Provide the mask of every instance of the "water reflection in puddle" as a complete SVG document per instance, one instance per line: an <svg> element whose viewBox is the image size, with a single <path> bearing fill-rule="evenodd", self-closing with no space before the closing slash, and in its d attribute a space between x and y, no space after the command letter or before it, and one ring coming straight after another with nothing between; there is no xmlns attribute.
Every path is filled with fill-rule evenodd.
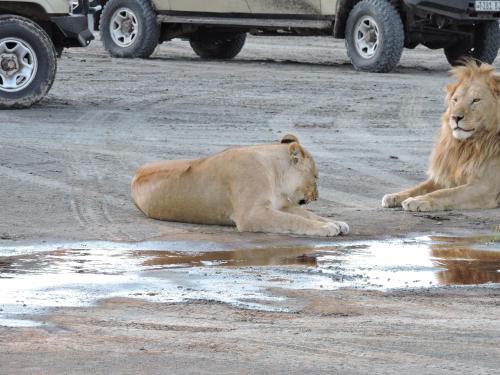
<svg viewBox="0 0 500 375"><path fill-rule="evenodd" d="M466 238L433 237L377 242L359 242L338 244L322 243L299 247L282 247L228 250L214 244L154 242L136 243L119 243L93 242L82 244L66 244L35 246L0 247L0 325L19 325L19 318L49 307L88 305L101 298L118 297L133 297L166 302L179 302L198 299L219 301L244 307L274 310L283 309L283 298L271 295L270 288L316 289L333 289L343 287L381 289L427 287L435 285L458 285L492 283L500 283L500 235L482 237Z"/></svg>

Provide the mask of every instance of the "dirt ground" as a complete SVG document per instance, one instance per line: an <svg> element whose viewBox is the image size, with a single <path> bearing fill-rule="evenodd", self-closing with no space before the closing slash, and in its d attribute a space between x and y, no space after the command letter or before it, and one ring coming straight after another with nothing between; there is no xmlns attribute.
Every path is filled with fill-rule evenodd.
<svg viewBox="0 0 500 375"><path fill-rule="evenodd" d="M154 239L211 241L234 243L294 243L292 237L237 233L234 229L152 221L144 218L129 200L129 184L135 169L150 160L199 157L231 146L275 142L286 132L294 132L316 159L320 173L320 200L310 206L313 211L350 223L352 233L347 239L404 237L417 233L467 234L499 231L500 210L414 214L380 208L381 197L424 180L428 157L444 110L444 85L450 82L443 53L422 48L406 52L398 69L390 74L355 73L347 59L343 43L326 38L250 38L240 57L230 62L199 61L186 43L178 40L161 46L150 60L124 60L108 58L98 41L86 49L66 51L59 63L58 78L49 96L30 111L0 111L0 245L62 241L138 241ZM288 296L302 307L295 314L259 312L210 303L169 305L127 300L106 300L91 308L57 309L45 318L49 328L0 328L0 374L61 374L260 373L335 373L346 374L457 373L494 374L500 366L498 309L500 293L497 286L484 287L438 288L416 292L304 291Z"/></svg>
<svg viewBox="0 0 500 375"><path fill-rule="evenodd" d="M336 374L497 374L500 355L499 342L500 324L498 318L499 290L486 288L471 289L389 293L364 292L349 290L329 292L296 292L288 296L302 305L302 310L296 314L276 313L237 309L217 304L150 304L134 300L107 300L92 308L63 309L46 318L53 326L43 329L0 329L0 373L7 375L58 374L114 374Z"/></svg>

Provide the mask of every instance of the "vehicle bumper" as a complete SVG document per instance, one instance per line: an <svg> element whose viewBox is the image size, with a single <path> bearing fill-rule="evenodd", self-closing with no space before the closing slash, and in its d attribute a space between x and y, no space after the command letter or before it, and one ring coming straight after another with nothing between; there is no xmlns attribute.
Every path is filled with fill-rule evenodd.
<svg viewBox="0 0 500 375"><path fill-rule="evenodd" d="M467 0L404 0L405 4L414 11L423 11L428 13L437 14L447 17L463 21L488 20L500 19L500 12L476 12L474 5L475 1Z"/></svg>
<svg viewBox="0 0 500 375"><path fill-rule="evenodd" d="M73 14L73 15L54 17L51 19L57 26L61 32L64 36L65 42L70 46L87 46L94 38L93 34L89 29L89 22L87 14Z"/></svg>

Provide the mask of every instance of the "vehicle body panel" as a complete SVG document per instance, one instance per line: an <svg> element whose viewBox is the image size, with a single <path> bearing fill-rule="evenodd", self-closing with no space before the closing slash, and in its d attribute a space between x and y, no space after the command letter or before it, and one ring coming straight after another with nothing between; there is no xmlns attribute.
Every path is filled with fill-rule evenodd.
<svg viewBox="0 0 500 375"><path fill-rule="evenodd" d="M336 0L321 0L321 14L325 16L328 15L335 15L337 10L337 4L340 2Z"/></svg>
<svg viewBox="0 0 500 375"><path fill-rule="evenodd" d="M247 0L250 9L253 14L270 14L291 15L295 16L300 15L321 15L321 0Z"/></svg>
<svg viewBox="0 0 500 375"><path fill-rule="evenodd" d="M304 15L308 16L315 15L334 15L336 10L338 0L152 0L154 7L160 12L171 11L182 12L215 13L262 14L270 15L274 14L279 15Z"/></svg>
<svg viewBox="0 0 500 375"><path fill-rule="evenodd" d="M69 6L67 0L16 0L15 3L25 3L28 7L30 4L39 6L43 8L47 14L69 14ZM0 0L0 7L2 3L13 2L12 0L8 1Z"/></svg>
<svg viewBox="0 0 500 375"><path fill-rule="evenodd" d="M152 3L155 9L160 12L163 11L167 11L171 9L170 2L170 0L152 0Z"/></svg>
<svg viewBox="0 0 500 375"><path fill-rule="evenodd" d="M173 0L169 0L169 8L171 11L190 12L224 13L250 13L250 9L246 0ZM165 0L156 0L155 3L161 3L165 3Z"/></svg>
<svg viewBox="0 0 500 375"><path fill-rule="evenodd" d="M494 19L498 19L498 12L476 12L474 7L475 1L465 0L403 0L406 6L415 11L425 11L433 14L437 14L454 19L461 20L475 20ZM500 0L495 0L499 2Z"/></svg>

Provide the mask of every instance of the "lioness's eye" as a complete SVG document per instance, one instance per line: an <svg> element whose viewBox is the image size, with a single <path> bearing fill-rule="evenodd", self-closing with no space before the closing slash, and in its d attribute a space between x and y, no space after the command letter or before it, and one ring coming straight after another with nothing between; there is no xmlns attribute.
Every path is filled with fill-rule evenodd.
<svg viewBox="0 0 500 375"><path fill-rule="evenodd" d="M451 99L453 100L452 101L455 103L459 100L455 97Z"/></svg>
<svg viewBox="0 0 500 375"><path fill-rule="evenodd" d="M473 99L472 103L475 104L473 103L477 103L481 101L481 99L480 98L476 98L474 99Z"/></svg>

